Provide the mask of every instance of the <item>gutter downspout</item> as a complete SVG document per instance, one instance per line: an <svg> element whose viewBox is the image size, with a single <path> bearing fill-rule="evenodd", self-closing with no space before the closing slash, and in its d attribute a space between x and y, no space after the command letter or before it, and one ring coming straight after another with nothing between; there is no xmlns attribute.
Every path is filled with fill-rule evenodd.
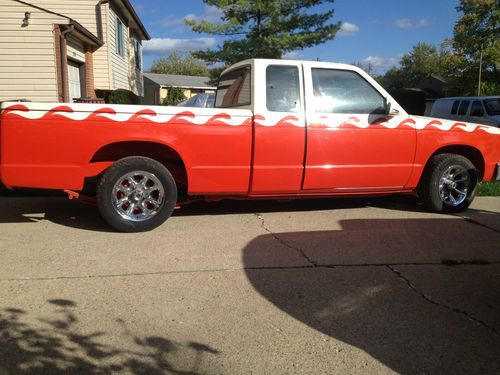
<svg viewBox="0 0 500 375"><path fill-rule="evenodd" d="M71 33L74 29L74 25L70 25L69 28L61 32L60 39L60 44L61 68L62 90L63 102L69 102L69 97L67 77L67 61L66 38L66 34Z"/></svg>
<svg viewBox="0 0 500 375"><path fill-rule="evenodd" d="M97 35L99 39L103 42L104 42L102 15L101 6L109 2L109 0L99 0L96 5L96 9L97 27Z"/></svg>

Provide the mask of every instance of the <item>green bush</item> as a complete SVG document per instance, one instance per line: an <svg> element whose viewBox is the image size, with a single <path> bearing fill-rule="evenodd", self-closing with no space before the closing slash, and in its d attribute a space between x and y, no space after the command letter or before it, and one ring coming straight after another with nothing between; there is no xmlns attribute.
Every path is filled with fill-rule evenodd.
<svg viewBox="0 0 500 375"><path fill-rule="evenodd" d="M139 97L132 92L128 90L124 89L117 89L113 91L112 91L108 97L106 99L106 103L113 104L133 104L135 105L140 104L140 97Z"/></svg>
<svg viewBox="0 0 500 375"><path fill-rule="evenodd" d="M164 105L174 105L174 106L183 101L187 99L188 98L184 95L184 91L182 88L176 87L168 87L168 89L167 96L163 99L161 104Z"/></svg>

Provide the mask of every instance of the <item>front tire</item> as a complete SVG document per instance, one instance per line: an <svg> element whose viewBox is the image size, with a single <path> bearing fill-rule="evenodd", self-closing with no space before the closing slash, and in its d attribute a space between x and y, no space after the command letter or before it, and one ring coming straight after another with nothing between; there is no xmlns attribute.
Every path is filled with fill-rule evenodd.
<svg viewBox="0 0 500 375"><path fill-rule="evenodd" d="M132 232L149 231L159 226L169 218L174 210L177 199L177 188L174 179L168 170L160 163L150 158L133 156L120 159L108 168L100 180L97 190L97 203L100 213L107 223L117 230L124 232Z"/></svg>
<svg viewBox="0 0 500 375"><path fill-rule="evenodd" d="M432 158L424 173L420 186L419 195L426 207L434 212L447 213L451 213L463 211L470 205L474 198L478 182L477 171L475 167L470 160L460 155L452 154L439 154Z"/></svg>

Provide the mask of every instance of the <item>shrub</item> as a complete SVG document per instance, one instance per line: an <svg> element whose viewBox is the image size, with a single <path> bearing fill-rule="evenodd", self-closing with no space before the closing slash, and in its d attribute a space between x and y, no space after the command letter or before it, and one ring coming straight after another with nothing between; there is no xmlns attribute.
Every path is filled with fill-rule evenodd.
<svg viewBox="0 0 500 375"><path fill-rule="evenodd" d="M187 99L182 88L176 87L169 87L168 89L167 96L163 99L161 104L164 105L176 105L181 102Z"/></svg>
<svg viewBox="0 0 500 375"><path fill-rule="evenodd" d="M132 92L128 90L124 89L117 89L113 91L112 91L108 97L106 98L106 102L110 104L133 104L135 105L140 104L140 98Z"/></svg>

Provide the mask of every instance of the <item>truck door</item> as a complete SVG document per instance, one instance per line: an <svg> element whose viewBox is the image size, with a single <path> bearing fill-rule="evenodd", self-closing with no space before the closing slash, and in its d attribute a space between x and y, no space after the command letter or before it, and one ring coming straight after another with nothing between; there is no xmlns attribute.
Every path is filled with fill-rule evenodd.
<svg viewBox="0 0 500 375"><path fill-rule="evenodd" d="M255 81L254 88L260 91L253 93L254 102L254 140L253 173L251 184L251 193L255 194L300 192L304 169L305 137L306 137L304 105L302 66L298 63L284 61L277 64L259 60L255 60ZM265 91L263 86L265 81Z"/></svg>
<svg viewBox="0 0 500 375"><path fill-rule="evenodd" d="M306 168L303 189L322 191L347 191L365 190L378 191L402 189L407 182L412 171L416 145L416 129L407 115L386 115L385 93L378 85L355 70L330 68L326 65L316 65L312 63L305 66L307 109L307 145ZM398 105L394 101L393 108Z"/></svg>

